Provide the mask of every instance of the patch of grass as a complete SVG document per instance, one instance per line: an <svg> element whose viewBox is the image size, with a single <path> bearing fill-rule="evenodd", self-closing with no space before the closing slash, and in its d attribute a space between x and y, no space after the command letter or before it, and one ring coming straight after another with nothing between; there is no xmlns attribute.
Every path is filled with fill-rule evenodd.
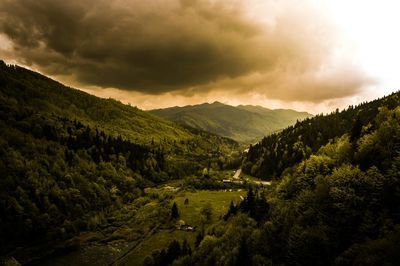
<svg viewBox="0 0 400 266"><path fill-rule="evenodd" d="M239 191L235 190L229 191L215 191L201 190L194 192L187 192L179 191L171 202L171 205L174 201L177 203L180 214L180 218L178 220L182 219L188 224L199 227L195 232L175 230L158 230L157 232L146 239L132 252L123 259L119 264L128 266L133 265L142 265L143 261L145 257L151 255L154 250L161 250L168 246L171 241L175 239L182 243L185 238L193 249L194 243L197 234L201 227L201 217L200 210L204 207L209 204L212 206L212 220L210 224L216 221L227 212L231 200L237 203L241 200L240 196L246 196L246 190L243 189ZM189 204L185 205L185 199L189 199ZM156 190L151 191L156 193Z"/></svg>
<svg viewBox="0 0 400 266"><path fill-rule="evenodd" d="M174 239L182 242L185 238L193 248L194 244L196 232L190 232L175 230L174 231L168 230L159 230L159 231L145 240L131 253L124 258L119 264L119 265L123 266L127 266L142 265L144 260L147 256L151 255L153 251L157 250L161 250L168 246L169 243Z"/></svg>
<svg viewBox="0 0 400 266"><path fill-rule="evenodd" d="M211 191L205 190L194 192L187 192L183 195L177 197L173 200L177 203L180 214L180 219L184 220L186 224L197 226L201 226L201 215L200 213L201 209L209 204L212 206L212 223L218 220L220 216L223 216L226 212L232 199L236 203L241 200L239 196L245 196L246 192L243 188L240 191L236 190L229 190ZM184 203L187 198L189 202L186 206Z"/></svg>

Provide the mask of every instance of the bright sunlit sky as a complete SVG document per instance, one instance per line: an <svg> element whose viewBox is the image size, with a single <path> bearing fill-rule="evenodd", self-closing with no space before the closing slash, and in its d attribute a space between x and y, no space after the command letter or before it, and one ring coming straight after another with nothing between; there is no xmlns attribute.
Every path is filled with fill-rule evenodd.
<svg viewBox="0 0 400 266"><path fill-rule="evenodd" d="M217 101L233 105L244 104L256 104L271 108L290 108L315 113L328 112L386 95L400 89L400 76L396 73L400 68L399 1L346 0L245 0L152 0L146 1L132 0L100 1L88 0L57 1L51 0L0 0L0 57L9 63L22 65L72 86L101 97L111 97L144 109L149 109Z"/></svg>
<svg viewBox="0 0 400 266"><path fill-rule="evenodd" d="M310 1L312 8L316 9L327 18L335 29L340 41L340 46L336 47L340 56L343 52L355 65L363 70L375 81L363 88L362 92L351 97L337 100L327 101L320 104L316 104L293 102L290 105L295 108L298 107L310 110L314 112L329 111L336 106L343 108L350 104L357 103L386 95L396 91L400 90L400 76L398 71L400 68L400 34L397 33L400 26L400 2L393 0L316 0ZM256 5L250 6L255 17L262 17L264 12L268 12L268 1L259 0ZM293 1L293 3L301 4L301 1ZM280 1L275 1L278 5Z"/></svg>
<svg viewBox="0 0 400 266"><path fill-rule="evenodd" d="M331 13L335 22L344 36L348 41L350 45L354 45L355 56L358 64L363 67L369 73L377 79L379 86L372 87L376 95L380 96L394 91L399 90L400 78L398 71L400 68L400 35L397 33L400 25L400 17L398 12L400 9L400 2L387 0L377 1L353 1L337 0L328 2L327 6Z"/></svg>

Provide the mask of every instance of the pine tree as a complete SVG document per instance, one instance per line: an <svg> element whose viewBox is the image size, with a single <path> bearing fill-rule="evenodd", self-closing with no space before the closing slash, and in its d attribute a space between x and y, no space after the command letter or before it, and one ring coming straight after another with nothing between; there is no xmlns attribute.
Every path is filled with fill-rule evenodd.
<svg viewBox="0 0 400 266"><path fill-rule="evenodd" d="M226 221L229 217L236 214L237 212L237 208L234 204L232 200L231 199L230 205L228 211L224 216L224 220Z"/></svg>
<svg viewBox="0 0 400 266"><path fill-rule="evenodd" d="M173 219L177 219L179 217L179 213L178 208L176 202L174 202L171 209L171 218Z"/></svg>
<svg viewBox="0 0 400 266"><path fill-rule="evenodd" d="M195 243L195 247L198 247L203 239L204 237L204 231L200 231L196 236Z"/></svg>
<svg viewBox="0 0 400 266"><path fill-rule="evenodd" d="M182 242L181 255L183 256L187 255L191 255L192 253L191 247L190 246L187 240L188 239L184 239L183 244Z"/></svg>
<svg viewBox="0 0 400 266"><path fill-rule="evenodd" d="M251 265L251 261L247 244L246 239L245 237L242 237L240 242L239 247L238 253L236 261L236 265L240 266L245 265Z"/></svg>
<svg viewBox="0 0 400 266"><path fill-rule="evenodd" d="M181 256L181 247L178 241L177 240L173 240L169 245L166 252L165 259L164 261L165 265L170 265L176 259Z"/></svg>

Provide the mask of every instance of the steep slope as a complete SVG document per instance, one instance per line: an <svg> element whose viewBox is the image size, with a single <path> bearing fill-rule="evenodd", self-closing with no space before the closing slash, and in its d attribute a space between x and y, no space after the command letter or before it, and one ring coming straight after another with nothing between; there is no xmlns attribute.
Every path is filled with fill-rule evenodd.
<svg viewBox="0 0 400 266"><path fill-rule="evenodd" d="M295 123L299 120L303 120L303 119L311 117L312 115L306 112L299 112L294 110L288 109L275 109L273 110L259 106L247 105L239 105L238 108L249 111L255 113L261 114L265 120L270 122L274 127L278 129L282 129L287 127Z"/></svg>
<svg viewBox="0 0 400 266"><path fill-rule="evenodd" d="M179 143L188 142L200 138L207 141L207 137L202 137L206 132L199 133L181 127L169 121L156 116L152 115L137 108L125 105L113 99L102 99L86 93L63 85L38 73L16 66L7 66L1 60L0 65L0 92L5 106L9 105L17 109L22 107L31 109L37 112L49 114L79 121L86 125L97 128L115 137L120 136L136 143L147 144L162 143L163 146L179 146ZM210 138L222 144L235 144L233 141L215 136Z"/></svg>
<svg viewBox="0 0 400 266"><path fill-rule="evenodd" d="M145 187L172 179L199 172L208 166L221 166L229 161L225 158L236 145L234 141L204 132L184 129L171 122L110 99L106 100L72 89L39 74L17 66L8 66L0 61L0 236L1 256L13 251L18 246L37 246L39 241L45 247L56 241L64 241L90 228L94 228L104 221L110 212L132 202L143 195ZM33 254L30 250L28 258Z"/></svg>
<svg viewBox="0 0 400 266"><path fill-rule="evenodd" d="M205 233L203 240L190 256L176 261L174 265L182 265L225 264L240 265L244 264L267 265L398 265L400 245L400 93L396 93L384 98L326 116L320 116L298 124L264 140L250 149L246 164L264 171L278 167L273 185L266 190L256 191L249 189L246 197L238 204L231 203L228 211L224 218ZM286 163L292 156L292 151L295 159ZM289 167L281 173L284 166Z"/></svg>
<svg viewBox="0 0 400 266"><path fill-rule="evenodd" d="M96 124L96 126L103 128L114 135L122 135L133 140L144 143L148 143L151 139L160 140L165 138L169 140L184 140L193 137L187 130L184 130L170 122L142 111L134 107L130 107L112 99L101 99L81 91L69 88L55 81L34 72L15 66L6 66L2 61L1 66L0 82L2 96L7 98L7 100L14 99L18 106L28 106L39 111L67 117L72 120L76 119L89 124Z"/></svg>
<svg viewBox="0 0 400 266"><path fill-rule="evenodd" d="M255 141L273 132L286 127L300 120L312 116L304 112L298 112L291 110L272 110L257 106L239 106L235 107L217 102L210 104L206 103L198 105L151 110L150 112L161 117L163 117L181 124L211 132L216 134L234 139L241 142L250 143Z"/></svg>
<svg viewBox="0 0 400 266"><path fill-rule="evenodd" d="M266 137L261 141L255 145L250 147L249 151L245 160L243 166L245 172L264 179L278 178L285 169L294 165L302 160L307 158L328 142L345 134L349 135L352 141L358 138L362 132L372 130L376 124L374 120L380 109L383 108L393 109L400 105L400 93L395 93L391 95L368 103L365 103L355 107L351 106L347 109L340 112L338 110L328 115L318 115L315 117L307 119L287 128L281 132Z"/></svg>

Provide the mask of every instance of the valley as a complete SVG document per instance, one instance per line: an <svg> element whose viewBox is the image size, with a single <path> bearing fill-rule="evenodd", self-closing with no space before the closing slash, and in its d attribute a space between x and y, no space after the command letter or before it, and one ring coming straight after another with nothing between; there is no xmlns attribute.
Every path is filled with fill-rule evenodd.
<svg viewBox="0 0 400 266"><path fill-rule="evenodd" d="M363 265L385 261L391 266L397 263L400 233L400 93L393 93L380 99L298 121L249 145L196 127L181 125L111 99L102 99L68 87L35 72L2 62L0 66L0 226L1 260L28 265L144 265L148 266L191 265ZM233 108L214 102L213 107ZM247 111L256 108L247 105Z"/></svg>
<svg viewBox="0 0 400 266"><path fill-rule="evenodd" d="M196 246L199 236L205 232L211 225L217 222L227 213L231 201L238 205L246 196L247 186L214 190L198 190L185 188L184 182L172 182L172 183L145 189L145 195L137 200L110 214L91 231L83 231L74 239L76 247L69 247L57 251L47 259L31 262L35 265L57 265L61 266L74 264L85 265L142 265L146 257L150 257L154 251L167 247L172 238L181 243L186 240L191 247ZM171 205L176 202L180 216L176 219L170 219ZM206 218L203 213L206 208L210 211L210 217ZM218 181L222 183L222 179Z"/></svg>
<svg viewBox="0 0 400 266"><path fill-rule="evenodd" d="M232 170L239 166L242 153L236 141L197 129L187 129L137 109L110 99L104 100L67 87L43 76L23 68L2 63L0 67L1 165L1 229L3 253L25 264L42 265L99 264L104 265L125 260L124 253L131 255L159 237L164 238L164 244L148 248L145 252L149 255L159 246L166 245L173 235L186 235L181 232L175 233L176 219L170 219L170 210L173 199L188 193L195 209L188 208L182 217L197 215L210 196L214 197L212 222L225 213L231 199L236 201L238 193L212 193L218 191L245 189L243 184L226 184L222 182L223 178L232 178ZM204 226L203 221L189 219L197 227Z"/></svg>
<svg viewBox="0 0 400 266"><path fill-rule="evenodd" d="M400 264L400 39L398 34L400 1L278 0L107 0L0 0L0 266L396 266Z"/></svg>

